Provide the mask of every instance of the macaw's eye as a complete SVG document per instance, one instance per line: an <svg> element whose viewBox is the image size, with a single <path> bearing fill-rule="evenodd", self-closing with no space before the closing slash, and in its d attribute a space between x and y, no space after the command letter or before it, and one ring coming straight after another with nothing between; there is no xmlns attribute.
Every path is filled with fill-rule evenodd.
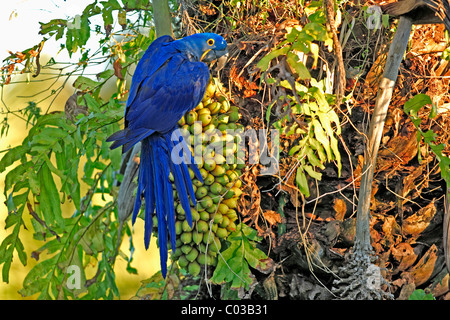
<svg viewBox="0 0 450 320"><path fill-rule="evenodd" d="M213 46L215 42L214 39L209 39L208 38L207 43L209 46Z"/></svg>

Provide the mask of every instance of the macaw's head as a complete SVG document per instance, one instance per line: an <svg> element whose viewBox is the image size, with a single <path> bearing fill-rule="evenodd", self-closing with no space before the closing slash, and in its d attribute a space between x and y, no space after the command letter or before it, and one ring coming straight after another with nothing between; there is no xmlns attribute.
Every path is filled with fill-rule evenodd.
<svg viewBox="0 0 450 320"><path fill-rule="evenodd" d="M212 33L199 33L177 40L178 44L178 49L181 51L185 51L191 59L197 61L210 62L214 60L218 59L228 53L227 48L227 44L225 40L222 36Z"/></svg>

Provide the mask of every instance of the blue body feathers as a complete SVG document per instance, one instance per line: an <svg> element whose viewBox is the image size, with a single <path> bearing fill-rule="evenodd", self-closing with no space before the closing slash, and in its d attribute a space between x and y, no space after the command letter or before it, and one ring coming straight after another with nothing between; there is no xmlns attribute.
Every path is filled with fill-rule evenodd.
<svg viewBox="0 0 450 320"><path fill-rule="evenodd" d="M125 112L125 128L111 135L106 141L114 141L110 148L122 147L124 153L141 141L141 154L137 193L132 218L134 224L144 198L145 203L145 227L144 242L147 249L149 245L153 226L153 214L156 214L161 265L161 270L164 277L167 271L168 243L175 249L175 211L172 185L169 179L170 171L174 178L174 183L188 222L192 227L192 222L189 197L195 205L195 196L189 173L188 166L193 170L197 178L202 181L200 173L193 161L192 155L188 154L186 144L177 130L177 123L184 114L197 106L203 98L210 76L208 66L202 61L211 61L226 53L226 42L221 36L211 33L202 33L176 40L168 36L162 36L153 41L138 64L134 73ZM183 145L182 152L173 152L179 142Z"/></svg>

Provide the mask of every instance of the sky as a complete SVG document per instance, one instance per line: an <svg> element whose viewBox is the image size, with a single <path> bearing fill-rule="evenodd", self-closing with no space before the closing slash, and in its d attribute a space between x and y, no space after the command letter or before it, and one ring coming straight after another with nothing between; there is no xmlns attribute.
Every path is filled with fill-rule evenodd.
<svg viewBox="0 0 450 320"><path fill-rule="evenodd" d="M39 34L40 26L39 22L46 22L56 18L72 18L81 13L82 11L92 0L30 0L8 0L2 1L0 13L0 30L3 30L2 35L2 40L0 43L0 61L9 56L8 50L14 52L21 51L39 43L43 37ZM52 41L48 41L45 45L45 51L56 53L59 49L58 45Z"/></svg>

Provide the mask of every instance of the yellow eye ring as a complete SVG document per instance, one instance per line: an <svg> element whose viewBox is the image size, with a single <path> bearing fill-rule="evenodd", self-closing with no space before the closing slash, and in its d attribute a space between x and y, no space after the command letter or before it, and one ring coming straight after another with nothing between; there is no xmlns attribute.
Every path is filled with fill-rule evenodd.
<svg viewBox="0 0 450 320"><path fill-rule="evenodd" d="M215 42L214 39L210 38L212 39L208 39L207 42L207 43L209 46L213 46Z"/></svg>

